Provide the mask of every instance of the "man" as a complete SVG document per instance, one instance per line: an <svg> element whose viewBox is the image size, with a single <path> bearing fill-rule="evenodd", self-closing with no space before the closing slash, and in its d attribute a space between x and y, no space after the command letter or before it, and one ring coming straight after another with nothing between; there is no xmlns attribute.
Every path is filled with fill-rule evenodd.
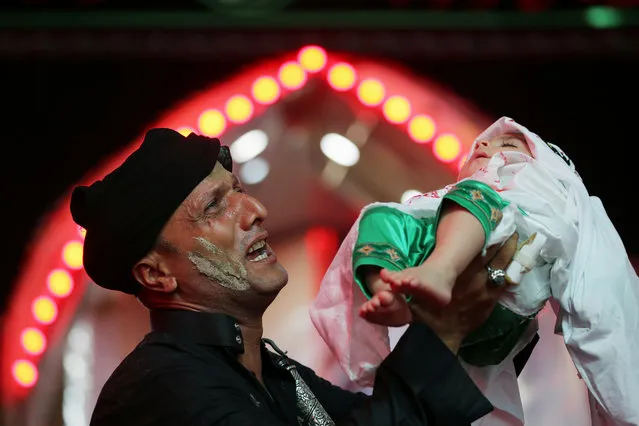
<svg viewBox="0 0 639 426"><path fill-rule="evenodd" d="M436 315L414 306L415 321L379 369L372 397L345 391L316 376L313 371L287 358L273 343L262 339L262 315L287 282L287 273L267 243L268 233L264 227L267 211L259 201L244 193L238 179L231 173L232 163L227 147L221 147L218 140L192 134L186 138L169 129L149 130L142 145L119 167L94 185L75 188L70 204L74 220L86 229L83 264L89 276L100 286L133 294L150 310L152 330L114 372L101 391L91 422L91 426L118 425L396 425L466 425L493 409L456 361L455 354L463 337L487 317L502 289L487 283L486 261L477 258L462 279L449 307ZM504 269L515 251L515 237L489 263L493 268Z"/></svg>

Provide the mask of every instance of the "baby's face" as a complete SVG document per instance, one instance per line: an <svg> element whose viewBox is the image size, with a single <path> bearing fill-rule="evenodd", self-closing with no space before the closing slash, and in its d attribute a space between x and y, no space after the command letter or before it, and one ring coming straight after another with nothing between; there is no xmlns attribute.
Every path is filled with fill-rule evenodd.
<svg viewBox="0 0 639 426"><path fill-rule="evenodd" d="M486 166L495 153L507 151L514 151L524 153L532 157L532 155L523 135L519 134L505 134L496 137L490 140L484 140L477 142L477 146L472 156L466 160L459 174L459 179L463 179L469 177L481 168Z"/></svg>

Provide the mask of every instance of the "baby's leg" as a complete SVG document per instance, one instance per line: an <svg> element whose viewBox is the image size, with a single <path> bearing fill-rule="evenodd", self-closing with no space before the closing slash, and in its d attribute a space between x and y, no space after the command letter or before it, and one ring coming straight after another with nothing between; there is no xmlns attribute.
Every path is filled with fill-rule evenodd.
<svg viewBox="0 0 639 426"><path fill-rule="evenodd" d="M367 286L373 294L372 298L363 304L360 308L359 312L360 316L369 321L375 323L388 326L401 326L412 322L412 313L403 295L394 293L390 290L390 286L379 277L380 267L366 267L364 274L364 278Z"/></svg>
<svg viewBox="0 0 639 426"><path fill-rule="evenodd" d="M480 253L485 241L485 235L484 230L480 222L472 213L455 203L444 201L437 230L435 247L427 259L419 266L399 271L392 271L385 269L379 272L381 279L390 285L393 291L411 295L427 302L433 302L440 305L447 305L450 301L453 287L457 278L476 256Z"/></svg>

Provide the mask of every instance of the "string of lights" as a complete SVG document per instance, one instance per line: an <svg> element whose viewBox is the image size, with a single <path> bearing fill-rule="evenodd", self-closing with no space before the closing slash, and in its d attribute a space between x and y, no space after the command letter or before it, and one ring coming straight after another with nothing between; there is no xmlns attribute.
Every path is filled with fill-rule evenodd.
<svg viewBox="0 0 639 426"><path fill-rule="evenodd" d="M414 94L401 92L401 86L385 80L385 76L371 74L370 68L345 60L338 54L330 54L321 46L309 45L277 62L258 67L258 72L220 88L213 95L191 102L189 108L178 108L161 122L162 126L174 128L184 135L195 132L211 137L223 137L232 127L248 123L279 101L302 89L312 80L325 84L338 95L349 97L361 107L377 113L390 124L405 132L414 143L424 147L439 161L456 172L464 160L463 146L458 136L448 129L440 128L430 112L421 109ZM2 374L5 394L17 398L25 397L38 381L38 365L47 350L61 334L65 325L61 318L71 318L88 280L82 266L83 241L85 232L74 224L67 209L60 209L57 226L46 231L51 237L35 253L41 271L43 260L53 253L53 260L40 277L35 269L25 271L14 295L7 317L14 332L5 333L3 347L11 348L1 368L10 374ZM343 135L328 133L319 142L327 161L347 167L354 166L359 158L359 148ZM268 136L261 129L254 129L236 139L230 146L237 163L259 160L258 156L268 145ZM267 164L262 177L269 173Z"/></svg>

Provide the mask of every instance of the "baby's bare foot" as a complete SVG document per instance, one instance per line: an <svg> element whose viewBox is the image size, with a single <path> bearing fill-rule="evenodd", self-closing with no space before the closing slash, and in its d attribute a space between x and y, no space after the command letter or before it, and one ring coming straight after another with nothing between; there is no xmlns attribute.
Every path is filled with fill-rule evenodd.
<svg viewBox="0 0 639 426"><path fill-rule="evenodd" d="M434 266L425 263L417 267L409 268L399 271L390 271L384 268L380 272L380 278L384 281L389 284L394 292L410 295L421 301L432 303L442 306L449 304L452 296L452 290L456 278L454 275L438 269Z"/></svg>
<svg viewBox="0 0 639 426"><path fill-rule="evenodd" d="M369 321L375 323L388 326L401 326L412 322L412 313L405 300L402 295L396 294L386 290L382 290L374 295L371 299L362 305L359 312L360 316Z"/></svg>

